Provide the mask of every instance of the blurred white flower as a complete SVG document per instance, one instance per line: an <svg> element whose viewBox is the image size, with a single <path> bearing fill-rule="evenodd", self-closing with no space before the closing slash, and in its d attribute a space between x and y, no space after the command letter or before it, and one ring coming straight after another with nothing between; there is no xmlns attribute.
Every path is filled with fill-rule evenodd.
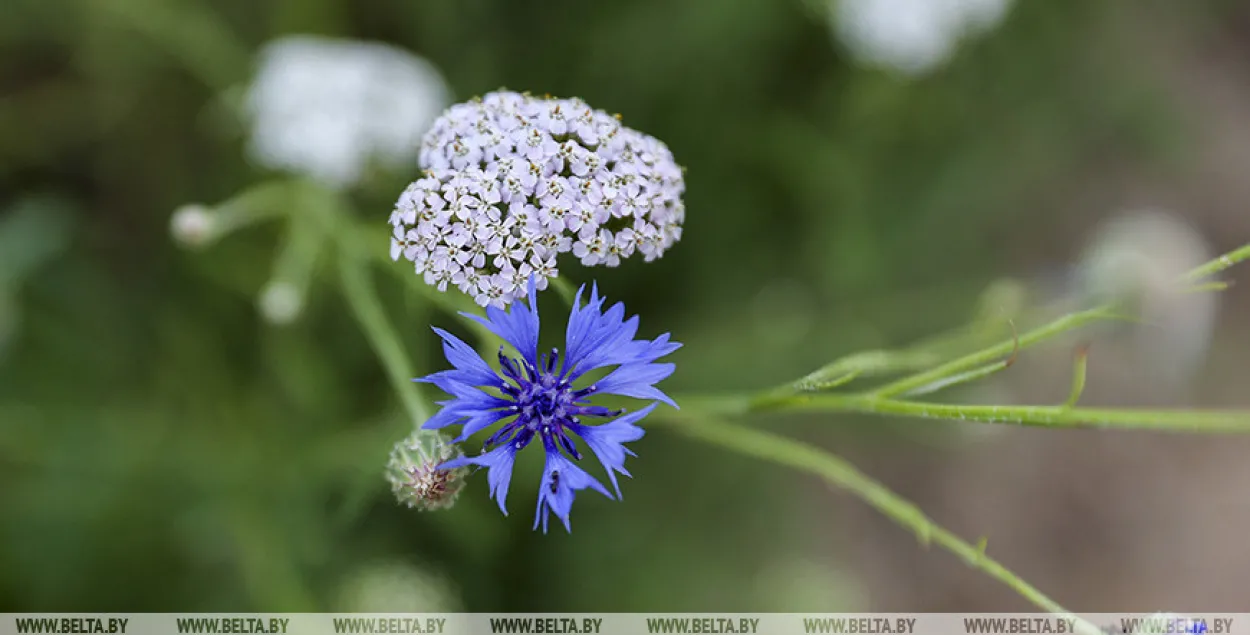
<svg viewBox="0 0 1250 635"><path fill-rule="evenodd" d="M989 30L1001 22L1008 10L1011 0L833 0L831 18L836 34L859 60L870 65L889 67L909 75L922 75L950 59L962 38Z"/></svg>
<svg viewBox="0 0 1250 635"><path fill-rule="evenodd" d="M390 45L310 36L292 36L272 41L260 54L258 72L247 93L245 107L252 122L251 154L263 166L305 174L331 185L342 187L357 183L370 159L393 166L416 159L423 134L449 101L449 91L439 71L430 62Z"/></svg>
<svg viewBox="0 0 1250 635"><path fill-rule="evenodd" d="M258 301L261 315L270 323L278 325L284 325L293 322L302 311L304 302L302 293L295 285L285 282L278 281L268 283L262 292Z"/></svg>
<svg viewBox="0 0 1250 635"><path fill-rule="evenodd" d="M789 557L768 562L755 578L756 595L759 602L775 611L795 611L850 612L868 605L866 593L852 573L820 563L807 557Z"/></svg>
<svg viewBox="0 0 1250 635"><path fill-rule="evenodd" d="M457 588L443 575L402 562L390 562L365 565L352 572L340 587L337 607L340 611L366 613L449 613L459 611L463 609Z"/></svg>
<svg viewBox="0 0 1250 635"><path fill-rule="evenodd" d="M171 217L170 231L176 242L189 247L201 247L211 242L214 232L214 219L210 210L202 204L187 204L177 209Z"/></svg>
<svg viewBox="0 0 1250 635"><path fill-rule="evenodd" d="M1185 378L1204 359L1215 323L1220 294L1213 292L1188 292L1180 281L1184 273L1210 259L1210 250L1205 240L1182 219L1157 210L1142 210L1122 215L1105 224L1095 235L1081 260L1078 270L1081 290L1096 301L1117 300L1126 302L1139 312L1145 323L1134 328L1133 346L1145 370L1154 369L1173 379Z"/></svg>

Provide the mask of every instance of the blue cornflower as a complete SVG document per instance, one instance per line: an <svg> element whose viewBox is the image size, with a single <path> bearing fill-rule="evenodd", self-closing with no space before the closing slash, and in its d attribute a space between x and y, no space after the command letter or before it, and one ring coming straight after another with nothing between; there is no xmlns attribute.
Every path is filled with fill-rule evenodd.
<svg viewBox="0 0 1250 635"><path fill-rule="evenodd" d="M507 494L516 453L538 438L547 456L540 486L534 528L541 524L545 533L552 513L570 530L569 515L575 491L589 488L614 498L602 484L575 463L583 457L570 436L580 437L602 464L619 499L621 492L615 473L629 475L624 466L625 456L634 454L623 444L641 439L645 432L635 424L662 402L677 407L671 399L653 385L673 373L674 364L654 362L681 347L664 334L653 340L634 340L639 317L624 319L625 309L620 302L603 311L604 300L593 285L588 305L581 306L583 289L579 289L569 319L563 356L557 348L540 355L538 345L539 321L534 278L528 282L528 307L517 301L506 310L487 306L487 318L466 314L500 337L518 351L520 358L509 357L502 346L498 355L500 372L493 370L468 344L439 328L434 329L443 340L445 355L454 368L417 379L435 385L455 398L438 403L443 408L422 425L429 430L459 424L463 427L457 443L486 428L511 418L486 440L480 456L455 458L442 464L443 470L473 465L487 468L489 489L505 515ZM630 413L588 404L594 394L613 394L653 401L645 407ZM590 385L578 388L573 385L587 372L612 366L618 367ZM583 422L583 418L617 418L594 426Z"/></svg>

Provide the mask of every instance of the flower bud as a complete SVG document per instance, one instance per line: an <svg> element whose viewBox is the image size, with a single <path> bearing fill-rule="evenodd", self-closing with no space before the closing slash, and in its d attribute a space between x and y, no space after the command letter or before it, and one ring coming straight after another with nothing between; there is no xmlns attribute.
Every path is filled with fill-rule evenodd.
<svg viewBox="0 0 1250 635"><path fill-rule="evenodd" d="M400 503L423 510L434 510L451 508L464 484L467 468L440 470L439 466L450 459L459 457L463 454L439 433L427 430L416 430L409 436L395 444L387 465L387 477L392 487L392 491Z"/></svg>
<svg viewBox="0 0 1250 635"><path fill-rule="evenodd" d="M258 303L261 314L268 322L278 325L284 325L293 322L302 312L304 301L303 295L295 285L280 281L274 281L266 285L259 298Z"/></svg>
<svg viewBox="0 0 1250 635"><path fill-rule="evenodd" d="M202 247L212 242L215 237L215 224L212 211L206 206L199 204L187 204L177 209L171 217L170 231L176 241L186 247Z"/></svg>

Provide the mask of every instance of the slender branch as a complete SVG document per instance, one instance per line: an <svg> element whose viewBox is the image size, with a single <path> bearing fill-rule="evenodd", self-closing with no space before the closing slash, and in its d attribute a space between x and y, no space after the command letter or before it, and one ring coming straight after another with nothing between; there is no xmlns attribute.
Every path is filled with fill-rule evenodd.
<svg viewBox="0 0 1250 635"><path fill-rule="evenodd" d="M1248 244L1221 256L1207 263L1192 270L1185 275L1185 279L1191 282L1204 278L1229 268L1240 262L1250 259L1250 244Z"/></svg>
<svg viewBox="0 0 1250 635"><path fill-rule="evenodd" d="M868 394L880 398L921 393L948 385L978 378L1003 368L1002 357L1092 322L1109 319L1127 319L1117 313L1114 304L1108 304L1060 317L1017 338L972 353L935 367L915 373L879 387ZM924 369L935 363L934 352L928 347L918 346L905 351L871 351L849 355L834 361L804 378L763 393L759 401L771 403L783 396L806 391L808 387L856 372L865 375ZM1218 282L1194 286L1194 282L1250 258L1250 244L1189 271L1182 280L1188 284L1188 291L1220 290L1228 287L1230 283Z"/></svg>
<svg viewBox="0 0 1250 635"><path fill-rule="evenodd" d="M279 217L290 211L292 198L296 196L301 182L283 179L277 179L263 182L245 189L234 196L209 208L214 216L214 241L219 239L230 233L258 223Z"/></svg>
<svg viewBox="0 0 1250 635"><path fill-rule="evenodd" d="M949 404L883 399L868 395L820 394L793 397L783 401L775 401L767 406L766 410L808 412L852 412L990 423L1010 423L1036 427L1061 428L1122 428L1215 433L1226 432L1250 432L1250 411L1105 409L1031 405L1017 406Z"/></svg>
<svg viewBox="0 0 1250 635"><path fill-rule="evenodd" d="M400 340L387 319L375 290L364 265L350 254L342 253L338 259L344 296L383 365L394 389L399 396L414 426L419 426L430 417L429 410L419 394L417 386L410 381L415 375L405 354Z"/></svg>
<svg viewBox="0 0 1250 635"><path fill-rule="evenodd" d="M479 323L463 316L461 312L477 313L481 310L468 296L457 291L441 292L429 285L409 267L404 266L391 260L382 246L387 245L387 238L384 232L376 231L372 228L358 225L349 225L342 228L339 238L340 245L345 252L351 253L362 259L372 259L377 266L392 275L400 282L436 307L456 318L479 338L491 341L496 337L487 329Z"/></svg>
<svg viewBox="0 0 1250 635"><path fill-rule="evenodd" d="M577 290L570 281L562 277L557 277L549 281L549 288L553 289L561 298L567 304L571 306L577 294Z"/></svg>
<svg viewBox="0 0 1250 635"><path fill-rule="evenodd" d="M1014 338L959 358L926 371L909 376L874 389L868 394L878 398L888 398L921 388L962 372L991 363L1016 351L1025 349L1050 338L1093 322L1117 317L1109 304L1066 315Z"/></svg>
<svg viewBox="0 0 1250 635"><path fill-rule="evenodd" d="M710 443L741 454L783 465L819 476L832 486L849 492L903 527L911 530L923 545L936 544L961 559L971 567L978 569L1012 589L1031 603L1049 612L1080 620L1056 602L996 561L985 554L984 541L978 547L968 543L952 532L936 524L915 505L891 491L888 487L864 474L841 457L811 445L759 430L705 417L686 408L681 411L666 411L654 414L650 420L657 422L674 422L670 429L686 436ZM1091 624L1081 621L1082 629L1091 633L1100 632Z"/></svg>
<svg viewBox="0 0 1250 635"><path fill-rule="evenodd" d="M840 411L973 421L989 423L1013 423L1031 426L1065 428L1090 427L1147 429L1204 432L1250 432L1250 411L1200 411L1074 408L1085 383L1085 361L1083 353L1079 354L1074 370L1073 387L1067 403L1057 406L954 405L903 400L899 396L919 394L955 383L978 378L1006 367L1018 351L1096 321L1120 318L1113 303L1062 316L1020 336L858 394L802 394L780 395L773 390L748 403L747 410ZM1249 244L1192 270L1185 277L1191 282L1225 269L1250 257ZM739 407L742 403L726 401L722 405ZM1006 361L997 361L1010 353L1013 357Z"/></svg>
<svg viewBox="0 0 1250 635"><path fill-rule="evenodd" d="M1074 361L1073 378L1071 389L1067 400L1063 406L1070 409L1075 406L1083 393L1085 386L1087 370L1088 347L1083 345L1077 349Z"/></svg>

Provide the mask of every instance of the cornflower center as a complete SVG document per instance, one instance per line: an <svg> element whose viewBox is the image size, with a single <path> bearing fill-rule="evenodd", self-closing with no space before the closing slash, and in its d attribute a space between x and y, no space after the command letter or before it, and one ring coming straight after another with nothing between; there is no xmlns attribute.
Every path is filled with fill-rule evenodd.
<svg viewBox="0 0 1250 635"><path fill-rule="evenodd" d="M570 426L580 424L582 416L609 417L620 415L625 410L611 410L605 407L588 405L587 398L598 390L595 385L575 390L569 377L569 369L559 368L559 351L554 349L540 357L536 366L521 358L511 358L505 355L501 346L498 358L505 379L498 388L512 404L507 408L517 416L485 441L484 449L490 449L504 442L514 444L516 450L522 449L537 436L543 437L543 446L551 450L561 448L577 461L582 456L568 435Z"/></svg>

